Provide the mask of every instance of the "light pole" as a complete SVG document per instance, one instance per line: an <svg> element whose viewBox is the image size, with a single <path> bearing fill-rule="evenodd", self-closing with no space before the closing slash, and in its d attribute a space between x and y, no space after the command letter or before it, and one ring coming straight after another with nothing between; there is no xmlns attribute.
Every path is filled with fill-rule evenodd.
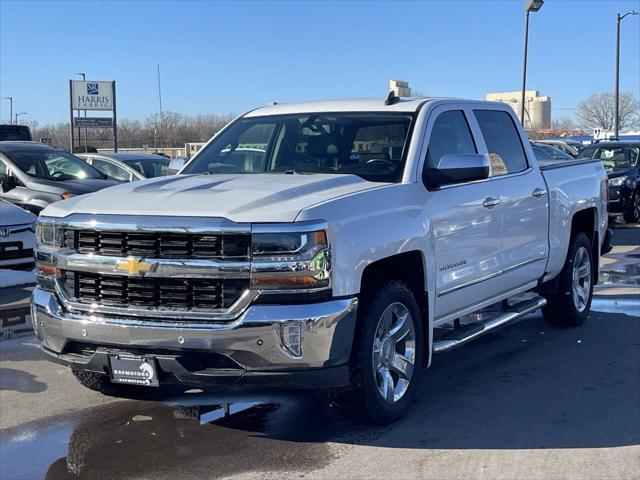
<svg viewBox="0 0 640 480"><path fill-rule="evenodd" d="M87 142L88 132L87 128L85 125L84 132L84 141L85 153L87 153L87 148L88 140ZM80 72L76 74L80 76L81 76L83 81L86 81L86 74L81 72ZM84 110L84 118L86 118L87 114L86 115L86 110ZM80 127L77 132L80 133Z"/></svg>
<svg viewBox="0 0 640 480"><path fill-rule="evenodd" d="M15 124L18 125L18 117L24 115L28 114L28 112L22 112L20 113L16 113L15 116Z"/></svg>
<svg viewBox="0 0 640 480"><path fill-rule="evenodd" d="M539 11L545 0L526 0L525 7L526 16L525 31L524 53L522 86L520 112L520 118L522 126L525 127L525 95L526 85L527 63L528 41L529 17L530 12L535 12Z"/></svg>
<svg viewBox="0 0 640 480"><path fill-rule="evenodd" d="M10 124L12 123L13 119L13 97L4 97L4 98L9 100L10 104L10 113L9 118Z"/></svg>
<svg viewBox="0 0 640 480"><path fill-rule="evenodd" d="M634 11L625 13L624 15L617 14L616 46L616 61L615 84L615 108L614 127L614 131L615 139L618 140L619 130L619 74L620 52L620 24L622 20L626 17L630 15L638 15L638 12Z"/></svg>

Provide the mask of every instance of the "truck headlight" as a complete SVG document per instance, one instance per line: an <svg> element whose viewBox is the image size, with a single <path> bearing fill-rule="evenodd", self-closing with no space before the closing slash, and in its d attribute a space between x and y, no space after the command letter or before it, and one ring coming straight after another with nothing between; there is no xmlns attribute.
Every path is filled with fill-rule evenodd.
<svg viewBox="0 0 640 480"><path fill-rule="evenodd" d="M323 230L310 232L254 233L252 237L252 254L251 285L253 289L266 291L270 290L280 292L289 290L300 291L316 291L330 288L330 250L327 239L327 233Z"/></svg>
<svg viewBox="0 0 640 480"><path fill-rule="evenodd" d="M627 176L622 176L614 178L610 178L608 181L608 185L611 186L620 186L624 184L627 179Z"/></svg>
<svg viewBox="0 0 640 480"><path fill-rule="evenodd" d="M63 236L63 232L62 228L49 221L42 221L38 220L36 224L36 242L38 247L45 247L56 248L62 246Z"/></svg>
<svg viewBox="0 0 640 480"><path fill-rule="evenodd" d="M63 238L63 230L61 226L56 226L53 222L42 219L38 219L35 228L36 250L36 280L39 287L48 291L55 291L55 280L60 278L62 273L53 260L52 251L62 246Z"/></svg>

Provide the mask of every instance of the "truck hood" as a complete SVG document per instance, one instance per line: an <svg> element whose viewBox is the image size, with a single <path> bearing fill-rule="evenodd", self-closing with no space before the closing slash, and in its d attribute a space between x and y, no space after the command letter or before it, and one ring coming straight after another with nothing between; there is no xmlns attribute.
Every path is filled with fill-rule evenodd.
<svg viewBox="0 0 640 480"><path fill-rule="evenodd" d="M85 179L56 181L37 178L31 178L28 186L34 190L49 193L54 193L59 194L67 192L76 195L94 192L98 190L118 184L116 181L104 179Z"/></svg>
<svg viewBox="0 0 640 480"><path fill-rule="evenodd" d="M306 174L273 174L181 175L157 178L123 184L88 195L59 202L51 205L42 212L44 216L63 217L73 213L97 214L223 217L236 222L293 222L301 210L321 202L360 191L383 186L387 184L366 181L356 175Z"/></svg>
<svg viewBox="0 0 640 480"><path fill-rule="evenodd" d="M609 179L619 177L624 175L628 175L632 174L634 169L633 168L625 167L617 167L613 168L605 168L606 171Z"/></svg>

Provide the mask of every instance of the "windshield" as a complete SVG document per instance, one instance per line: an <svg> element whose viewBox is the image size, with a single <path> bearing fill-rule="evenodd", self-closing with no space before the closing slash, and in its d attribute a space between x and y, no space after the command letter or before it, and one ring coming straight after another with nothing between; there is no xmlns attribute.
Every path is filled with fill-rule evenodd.
<svg viewBox="0 0 640 480"><path fill-rule="evenodd" d="M601 146L597 147L592 147L584 149L577 158L596 159L602 160L604 167L608 169L619 168L634 168L638 166L638 161L640 148L636 146Z"/></svg>
<svg viewBox="0 0 640 480"><path fill-rule="evenodd" d="M103 174L93 167L76 157L63 151L42 149L33 150L15 151L10 153L9 157L22 171L31 176L37 178L56 181L84 179L102 179L106 178Z"/></svg>
<svg viewBox="0 0 640 480"><path fill-rule="evenodd" d="M159 156L158 159L150 158L128 159L123 162L148 178L150 178L167 175L168 167L170 160Z"/></svg>
<svg viewBox="0 0 640 480"><path fill-rule="evenodd" d="M325 113L315 114L286 115L240 119L229 126L211 143L203 149L181 173L191 174L212 173L296 173L354 174L371 181L389 182L398 181L402 173L408 134L413 117L408 114L384 113Z"/></svg>

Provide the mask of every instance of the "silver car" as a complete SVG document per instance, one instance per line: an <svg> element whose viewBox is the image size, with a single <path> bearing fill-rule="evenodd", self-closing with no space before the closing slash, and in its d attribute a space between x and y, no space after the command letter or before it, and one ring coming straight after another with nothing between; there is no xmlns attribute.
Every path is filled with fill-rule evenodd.
<svg viewBox="0 0 640 480"><path fill-rule="evenodd" d="M139 153L125 153L102 152L98 153L81 153L77 155L111 179L122 182L126 182L161 176L169 174L169 159L158 155Z"/></svg>
<svg viewBox="0 0 640 480"><path fill-rule="evenodd" d="M117 184L98 171L75 156L56 148L37 142L3 141L0 144L0 198L37 214L51 203L74 196L93 192Z"/></svg>

